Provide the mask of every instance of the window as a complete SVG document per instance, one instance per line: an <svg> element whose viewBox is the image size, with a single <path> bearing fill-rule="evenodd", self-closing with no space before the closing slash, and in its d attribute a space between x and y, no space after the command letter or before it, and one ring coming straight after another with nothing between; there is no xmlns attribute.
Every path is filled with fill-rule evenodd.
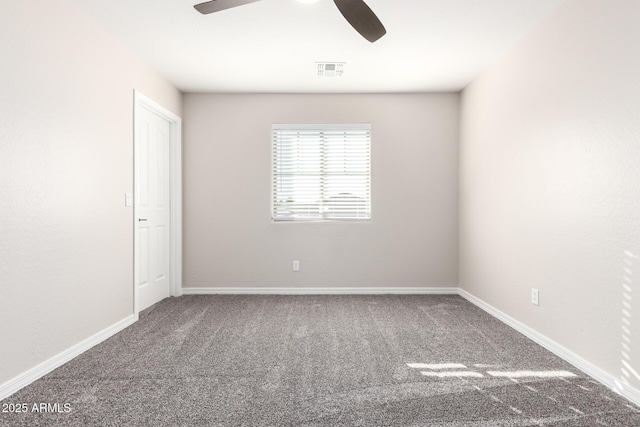
<svg viewBox="0 0 640 427"><path fill-rule="evenodd" d="M355 220L366 221L370 219L370 143L371 125L273 125L272 132L272 220L277 221L309 221Z"/></svg>

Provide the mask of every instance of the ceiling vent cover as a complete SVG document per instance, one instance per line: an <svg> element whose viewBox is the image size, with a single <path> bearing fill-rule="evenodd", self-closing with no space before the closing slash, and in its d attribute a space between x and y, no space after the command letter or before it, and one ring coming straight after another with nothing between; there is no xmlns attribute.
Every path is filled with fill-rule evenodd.
<svg viewBox="0 0 640 427"><path fill-rule="evenodd" d="M344 65L347 63L341 62L332 62L330 63L317 63L317 75L320 77L342 77L344 70Z"/></svg>

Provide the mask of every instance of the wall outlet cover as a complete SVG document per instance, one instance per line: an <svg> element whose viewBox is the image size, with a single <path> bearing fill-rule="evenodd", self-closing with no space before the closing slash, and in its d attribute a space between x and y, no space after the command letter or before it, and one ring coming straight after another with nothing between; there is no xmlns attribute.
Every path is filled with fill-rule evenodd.
<svg viewBox="0 0 640 427"><path fill-rule="evenodd" d="M532 288L531 293L531 300L532 304L537 305L539 305L539 290Z"/></svg>

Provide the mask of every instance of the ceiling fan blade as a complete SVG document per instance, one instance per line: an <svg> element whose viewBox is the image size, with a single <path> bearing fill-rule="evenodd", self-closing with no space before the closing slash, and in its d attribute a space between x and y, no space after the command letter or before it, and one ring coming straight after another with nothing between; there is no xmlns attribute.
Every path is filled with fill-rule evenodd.
<svg viewBox="0 0 640 427"><path fill-rule="evenodd" d="M334 0L334 2L344 17L354 29L360 33L364 38L371 42L374 42L386 34L386 30L381 22L374 13L363 0Z"/></svg>
<svg viewBox="0 0 640 427"><path fill-rule="evenodd" d="M203 14L208 14L231 8L259 1L261 0L213 0L209 1L195 5L194 8L198 11Z"/></svg>

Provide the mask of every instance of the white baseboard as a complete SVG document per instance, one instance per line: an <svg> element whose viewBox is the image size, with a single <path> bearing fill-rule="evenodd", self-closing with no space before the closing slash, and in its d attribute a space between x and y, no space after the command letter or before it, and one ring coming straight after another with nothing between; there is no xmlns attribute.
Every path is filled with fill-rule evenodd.
<svg viewBox="0 0 640 427"><path fill-rule="evenodd" d="M458 295L458 287L332 287L310 288L278 287L209 287L207 288L183 288L183 295L244 295L248 294L261 295L375 295L388 294L409 295L413 294L432 295Z"/></svg>
<svg viewBox="0 0 640 427"><path fill-rule="evenodd" d="M86 339L53 357L6 382L0 385L0 400L7 398L24 387L41 378L55 369L68 362L77 356L114 335L134 323L137 320L133 314Z"/></svg>
<svg viewBox="0 0 640 427"><path fill-rule="evenodd" d="M524 335L528 338L570 363L580 370L624 397L636 405L640 406L640 390L630 386L621 383L620 380L577 355L561 345L536 331L501 311L462 289L458 289L459 295L496 318Z"/></svg>

